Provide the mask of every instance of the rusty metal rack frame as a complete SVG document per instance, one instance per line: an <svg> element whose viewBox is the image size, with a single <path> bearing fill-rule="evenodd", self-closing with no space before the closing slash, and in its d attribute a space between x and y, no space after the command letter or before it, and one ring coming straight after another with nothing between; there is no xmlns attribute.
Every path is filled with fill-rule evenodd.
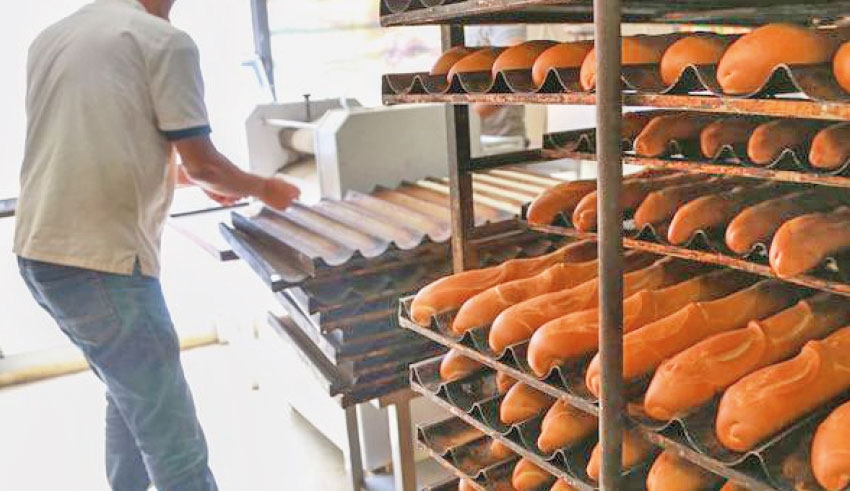
<svg viewBox="0 0 850 491"><path fill-rule="evenodd" d="M620 23L638 20L648 22L711 25L757 25L774 21L790 21L832 25L850 12L850 2L763 2L759 0L679 0L659 7L659 2L634 2L630 0L594 0L591 9L590 0L382 0L382 26L441 24L444 49L464 44L463 24L496 23L580 22L593 20L597 58L597 89L594 93L430 94L383 95L384 104L439 102L456 105L447 114L449 166L449 186L451 193L453 266L457 272L477 266L470 245L472 225L472 172L477 165L498 166L497 160L485 163L471 157L469 150L469 103L596 105L598 136L594 158L599 162L600 233L591 235L599 240L600 282L600 350L604 390L600 408L600 436L603 452L600 488L607 490L620 490L621 439L626 402L625 388L622 378L622 287L623 247L638 248L661 254L696 259L693 251L624 238L622 213L618 206L623 162L619 140L622 106L650 107L730 114L742 114L838 121L850 121L850 104L845 101L820 101L784 96L755 99L700 94L640 93L623 89L620 59ZM537 381L449 340L440 340L436 341L452 347L492 368L499 368L539 389L553 393ZM716 471L716 463L694 455L659 435L647 437L704 467ZM718 256L702 255L702 260L766 275L770 271L747 264L730 262ZM805 285L847 295L850 291L830 284L817 284L806 281ZM789 180L797 176L761 173L762 179ZM540 231L567 236L583 236L543 226ZM711 173L720 170L700 166L681 170ZM657 161L644 161L647 167L672 167ZM416 326L406 326L427 337L429 333ZM835 185L824 180L816 184Z"/></svg>
<svg viewBox="0 0 850 491"><path fill-rule="evenodd" d="M584 0L383 0L381 4L381 24L386 27L392 26L461 23L469 22L478 23L589 23L593 21L592 1ZM737 1L733 0L686 0L665 3L657 1L643 2L623 1L623 15L624 22L688 23L731 25L751 25L773 21L798 20L802 17L816 19L836 17L842 12L824 0L810 2L811 6L785 0L772 2L764 0Z"/></svg>

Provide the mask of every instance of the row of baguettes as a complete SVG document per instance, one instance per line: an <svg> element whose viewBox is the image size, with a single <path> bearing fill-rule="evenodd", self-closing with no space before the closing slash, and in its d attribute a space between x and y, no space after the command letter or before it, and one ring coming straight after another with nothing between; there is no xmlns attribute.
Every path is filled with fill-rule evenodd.
<svg viewBox="0 0 850 491"><path fill-rule="evenodd" d="M694 409L722 394L715 429L720 442L734 451L747 451L850 389L850 363L844 361L850 339L850 303L829 293L813 293L777 280L763 280L732 270L713 270L708 266L671 258L658 259L640 252L627 255L624 282L624 376L627 380L652 379L644 399L647 414L665 420ZM527 361L538 376L545 376L550 369L566 361L595 353L598 341L597 280L591 279L571 288L550 292L509 306L499 314L490 329L490 345L496 350L530 338ZM504 422L517 422L531 417L553 401L518 384L510 389L522 403L507 403L515 398L507 397L500 413ZM599 395L599 360L593 359L586 374L588 389ZM477 363L451 353L440 373L449 380L454 359L469 363L465 370L477 369ZM824 452L822 458L849 464L840 452ZM570 247L581 250L583 242Z"/></svg>
<svg viewBox="0 0 850 491"><path fill-rule="evenodd" d="M805 150L808 156L808 163L814 168L828 171L838 169L850 161L850 124L844 123L835 124L803 119L768 119L743 115L727 116L694 112L658 111L654 112L627 113L624 117L622 137L633 142L633 150L637 155L647 157L659 157L667 154L672 141L682 142L699 141L700 151L705 158L714 159L724 147L746 146L747 157L753 165L768 165L776 161L786 149Z"/></svg>
<svg viewBox="0 0 850 491"><path fill-rule="evenodd" d="M796 276L818 267L826 258L850 248L850 207L850 192L831 188L810 188L784 183L766 182L734 177L716 177L698 174L673 174L663 175L638 175L624 179L620 201L621 209L632 213L636 227L652 225L673 245L686 244L697 231L723 231L727 247L737 254L747 254L758 244L769 244L769 263L774 272L784 278ZM546 191L532 203L528 211L528 222L534 225L547 225L553 222L559 213L571 215L573 224L579 231L588 232L596 230L598 221L597 194L587 181L573 181L558 185Z"/></svg>
<svg viewBox="0 0 850 491"><path fill-rule="evenodd" d="M622 42L622 65L658 65L663 82L672 86L688 65L717 65L717 81L725 93L736 95L754 93L763 87L774 70L781 65L812 65L832 63L835 77L840 86L850 93L850 44L841 44L850 39L850 32L844 29L812 29L789 24L767 24L741 37L701 33L625 37ZM514 70L531 70L534 84L540 87L551 69L580 68L580 80L583 90L594 90L596 81L596 59L592 41L557 43L550 41L530 41L511 48L489 47L485 48L457 47L445 52L433 66L430 75L446 75L450 81L457 73L490 71L495 76L499 71Z"/></svg>

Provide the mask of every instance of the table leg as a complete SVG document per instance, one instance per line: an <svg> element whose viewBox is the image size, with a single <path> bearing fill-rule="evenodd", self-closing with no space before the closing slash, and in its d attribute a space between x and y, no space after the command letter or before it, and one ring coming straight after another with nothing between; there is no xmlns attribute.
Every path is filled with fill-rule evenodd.
<svg viewBox="0 0 850 491"><path fill-rule="evenodd" d="M395 491L416 491L416 468L412 433L411 428L411 413L409 401L405 400L388 406L390 425L390 433Z"/></svg>
<svg viewBox="0 0 850 491"><path fill-rule="evenodd" d="M361 491L364 480L364 476L357 415L357 406L353 405L345 408L346 445L343 450L345 467L349 483L349 491Z"/></svg>

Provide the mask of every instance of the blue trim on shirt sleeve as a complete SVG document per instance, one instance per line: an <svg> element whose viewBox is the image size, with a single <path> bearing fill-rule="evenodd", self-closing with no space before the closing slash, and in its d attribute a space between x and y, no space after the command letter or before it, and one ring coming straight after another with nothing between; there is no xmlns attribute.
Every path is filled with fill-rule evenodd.
<svg viewBox="0 0 850 491"><path fill-rule="evenodd" d="M212 131L210 125L205 125L196 127L178 130L166 131L161 130L161 132L166 139L171 142L193 137L209 135Z"/></svg>

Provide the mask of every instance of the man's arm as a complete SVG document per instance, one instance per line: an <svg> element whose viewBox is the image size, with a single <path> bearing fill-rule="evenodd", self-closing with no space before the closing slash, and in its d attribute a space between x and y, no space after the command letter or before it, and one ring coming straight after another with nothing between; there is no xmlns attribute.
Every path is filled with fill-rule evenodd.
<svg viewBox="0 0 850 491"><path fill-rule="evenodd" d="M265 178L242 171L216 149L208 135L202 135L172 142L181 158L186 173L191 181L214 194L235 198L252 197L259 199L272 208L284 209L300 196L298 188L280 179L274 178Z"/></svg>

